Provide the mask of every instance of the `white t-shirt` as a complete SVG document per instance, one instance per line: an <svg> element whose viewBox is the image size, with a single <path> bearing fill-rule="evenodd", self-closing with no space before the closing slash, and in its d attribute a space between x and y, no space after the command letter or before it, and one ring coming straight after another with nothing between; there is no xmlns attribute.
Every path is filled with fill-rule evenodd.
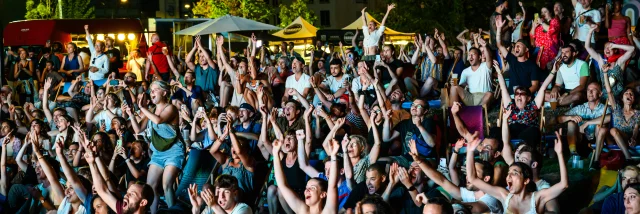
<svg viewBox="0 0 640 214"><path fill-rule="evenodd" d="M469 203L476 202L478 201L483 203L488 207L492 214L493 213L502 213L502 206L500 202L500 201L493 197L488 194L484 194L480 199L476 199L473 191L469 191L469 190L463 187L460 187L460 191L462 202Z"/></svg>
<svg viewBox="0 0 640 214"><path fill-rule="evenodd" d="M291 88L296 90L301 94L303 93L305 89L310 88L311 88L310 80L310 76L304 73L300 76L300 80L296 80L295 74L290 76L286 79L285 88ZM295 100L297 100L296 96L292 97Z"/></svg>
<svg viewBox="0 0 640 214"><path fill-rule="evenodd" d="M575 59L574 63L569 67L563 63L559 69L558 73L556 76L556 85L564 85L564 89L572 90L580 85L580 78L584 76L589 76L588 65L586 62L578 59Z"/></svg>
<svg viewBox="0 0 640 214"><path fill-rule="evenodd" d="M111 121L113 118L108 115L105 110L103 110L101 111L95 115L94 114L93 122L96 126L100 127L104 120L105 128L106 128L105 131L107 131L111 130ZM115 115L120 116L122 116L122 111L119 107L115 109Z"/></svg>
<svg viewBox="0 0 640 214"><path fill-rule="evenodd" d="M57 210L57 214L68 214L71 212L72 208L72 206L68 199L68 197L64 197L64 198ZM82 203L78 206L78 210L73 214L83 214L85 213L85 209Z"/></svg>
<svg viewBox="0 0 640 214"><path fill-rule="evenodd" d="M339 80L337 80L334 76L330 75L326 78L324 80L321 84L325 86L329 89L331 93L335 93L340 89L343 87L343 82L347 79L348 79L351 77L347 74L343 74L342 78ZM345 94L348 94L346 91Z"/></svg>
<svg viewBox="0 0 640 214"><path fill-rule="evenodd" d="M462 71L459 84L461 85L465 83L469 86L469 92L474 93L483 93L492 91L491 86L492 88L491 81L491 75L492 69L488 68L486 62L480 64L477 70L473 71L471 66Z"/></svg>
<svg viewBox="0 0 640 214"><path fill-rule="evenodd" d="M135 75L136 73L136 81L143 81L142 71L140 70L144 70L145 64L145 59L143 58L138 58L134 60L131 60L127 63L137 63L138 66L132 65L131 66L131 73L132 71Z"/></svg>
<svg viewBox="0 0 640 214"><path fill-rule="evenodd" d="M363 86L361 82L361 76L358 76L353 80L351 84L352 88L352 91L356 94L358 94L358 91L363 90L369 90L374 89L373 85L371 84L365 89L363 89Z"/></svg>
<svg viewBox="0 0 640 214"><path fill-rule="evenodd" d="M575 18L574 25L577 25L578 29L576 33L578 34L578 39L583 42L587 41L588 34L590 30L590 27L586 21L589 16L593 22L597 24L602 21L600 11L592 7L590 10L584 10L582 3L576 3L575 8L576 17ZM591 42L595 44L595 35L591 38ZM581 16L585 16L584 22L581 22Z"/></svg>
<svg viewBox="0 0 640 214"><path fill-rule="evenodd" d="M369 30L367 26L363 24L362 28L364 36L363 45L365 48L378 46L379 40L382 35L383 35L384 31L386 28L385 26L381 26L376 30L372 32L369 32Z"/></svg>
<svg viewBox="0 0 640 214"><path fill-rule="evenodd" d="M252 214L252 210L247 204L243 203L238 203L234 208L229 214ZM212 210L211 207L207 206L208 207L204 209L201 214L214 214L213 208Z"/></svg>

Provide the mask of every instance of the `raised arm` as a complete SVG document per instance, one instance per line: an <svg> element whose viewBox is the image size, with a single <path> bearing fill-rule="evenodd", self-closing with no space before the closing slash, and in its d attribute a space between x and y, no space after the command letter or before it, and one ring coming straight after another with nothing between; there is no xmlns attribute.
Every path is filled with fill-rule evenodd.
<svg viewBox="0 0 640 214"><path fill-rule="evenodd" d="M506 20L504 20L503 21L502 16L495 16L496 30L496 38L501 38L501 34L502 28L505 24ZM496 39L496 44L498 48L499 52L502 57L506 57L508 53L508 50L502 44L502 43L501 39Z"/></svg>
<svg viewBox="0 0 640 214"><path fill-rule="evenodd" d="M457 167L458 158L460 151L460 150L464 145L466 140L462 139L458 139L453 149L449 163L448 167L449 171L450 181L456 186L460 185L460 180L459 173Z"/></svg>
<svg viewBox="0 0 640 214"><path fill-rule="evenodd" d="M5 137L3 142L2 143L2 151L0 155L0 194L5 195L7 195L7 180L6 165L7 153L8 147L10 142L9 137Z"/></svg>
<svg viewBox="0 0 640 214"><path fill-rule="evenodd" d="M418 59L422 52L422 39L420 34L416 35L418 36L414 36L414 43L416 46L416 50L413 55L411 59L411 64L416 65L418 64Z"/></svg>
<svg viewBox="0 0 640 214"><path fill-rule="evenodd" d="M460 102L454 102L452 107L451 108L451 114L455 122L456 129L457 129L459 133L465 140L469 141L473 140L474 136L469 132L461 118L457 115L462 107Z"/></svg>
<svg viewBox="0 0 640 214"><path fill-rule="evenodd" d="M444 175L439 172L428 165L424 160L419 157L417 149L415 140L411 139L409 143L409 147L411 151L410 154L415 162L418 163L423 172L427 175L426 176L440 186L444 188L444 190L451 194L453 198L460 200L461 198L460 188L447 179ZM474 153L472 152L466 152L469 153Z"/></svg>
<svg viewBox="0 0 640 214"><path fill-rule="evenodd" d="M447 46L445 40L446 42L446 38L444 34L445 33L437 34L437 31L435 35L435 36L438 41L440 45L443 49L443 54L445 59L450 59L449 50L448 52ZM489 61L491 60L486 60Z"/></svg>
<svg viewBox="0 0 640 214"><path fill-rule="evenodd" d="M480 179L476 177L475 167L474 152L480 144L481 140L477 138L470 143L468 143L466 167L467 171L467 178L468 182L469 182L475 186L480 190L492 196L497 199L501 202L505 202L504 201L506 197L509 193L505 188L500 187L491 185Z"/></svg>
<svg viewBox="0 0 640 214"><path fill-rule="evenodd" d="M66 159L65 155L63 153L64 144L60 141L55 143L58 144L55 150L63 172L65 176L68 183L71 183L75 192L80 200L85 204L87 194L87 190L79 180L78 176L69 163Z"/></svg>
<svg viewBox="0 0 640 214"><path fill-rule="evenodd" d="M386 13L382 20L380 25L383 26L385 26L386 20L391 10L395 8L396 5L395 4L392 4L388 5ZM365 23L366 25L366 22Z"/></svg>
<svg viewBox="0 0 640 214"><path fill-rule="evenodd" d="M554 149L557 155L559 163L561 181L547 189L540 190L538 195L539 199L539 204L544 206L546 202L553 199L557 197L569 187L567 170L566 165L564 161L562 150L562 145L560 133L562 132L561 128L560 130L555 132L557 139L555 140L555 144Z"/></svg>
<svg viewBox="0 0 640 214"><path fill-rule="evenodd" d="M586 50L589 54L592 59L596 60L596 61L600 67L604 65L604 61L601 55L599 54L591 47L591 43L590 39L587 39L587 41L585 41L585 48ZM594 35L593 34L597 28L597 25L590 25L591 29L590 28L588 35L590 35L586 38L590 38Z"/></svg>
<svg viewBox="0 0 640 214"><path fill-rule="evenodd" d="M25 172L27 171L28 167L28 163L27 163L21 158L23 157L28 146L30 146L31 142L30 137L31 133L28 133L23 142L24 142L21 147L19 151L15 157L15 160L18 166L20 171Z"/></svg>
<svg viewBox="0 0 640 214"><path fill-rule="evenodd" d="M331 162L330 170L330 174L328 178L328 184L327 197L325 205L322 214L331 214L335 213L338 209L338 189L337 191L338 175L337 154L340 146L334 138L329 146L330 150L328 152L330 156L330 164Z"/></svg>
<svg viewBox="0 0 640 214"><path fill-rule="evenodd" d="M235 74L234 70L231 66L227 61L227 59L222 49L222 45L224 45L224 37L222 37L221 35L216 38L216 43L218 55L219 55L222 62L222 65L230 76L234 75Z"/></svg>
<svg viewBox="0 0 640 214"><path fill-rule="evenodd" d="M615 62L622 68L620 69L625 70L627 62L634 54L635 52L635 47L631 45L614 44L612 43L611 42L610 47L613 49L621 49L627 51Z"/></svg>
<svg viewBox="0 0 640 214"><path fill-rule="evenodd" d="M538 108L544 108L544 103L545 91L548 85L554 80L561 62L561 58L557 58L555 62L553 68L551 72L547 77L538 90L538 92L535 98L535 102Z"/></svg>
<svg viewBox="0 0 640 214"><path fill-rule="evenodd" d="M608 96L608 100L609 104L610 105L614 107L616 106L616 100L610 85L608 74L608 72L610 68L609 66L604 66L603 68L602 66L603 79L603 83L605 87L606 92Z"/></svg>
<svg viewBox="0 0 640 214"><path fill-rule="evenodd" d="M108 205L111 210L118 210L117 203L117 198L111 192L108 188L95 163L95 159L94 155L92 151L87 151L84 156L87 161L90 168L91 173L93 182L93 187L102 200Z"/></svg>
<svg viewBox="0 0 640 214"><path fill-rule="evenodd" d="M43 110L48 123L52 123L54 122L53 118L52 113L49 108L49 103L48 105L49 97L49 91L52 85L52 78L47 78L44 83L43 99L42 104Z"/></svg>
<svg viewBox="0 0 640 214"><path fill-rule="evenodd" d="M502 130L502 134L503 148L501 154L507 165L510 165L515 162L514 158L514 154L511 146L510 139L510 133L508 123L508 119L512 112L512 110L507 110L505 109L503 113L502 120L502 124L501 126Z"/></svg>
<svg viewBox="0 0 640 214"><path fill-rule="evenodd" d="M384 119L383 126L383 134L382 134L384 143L385 142L390 142L395 139L399 137L400 133L397 131L393 130L393 132L392 133L391 124L392 122L390 116L391 118L391 114L392 110L388 110L385 112L383 112Z"/></svg>
<svg viewBox="0 0 640 214"><path fill-rule="evenodd" d="M53 195L53 201L55 205L61 203L65 195L64 190L58 179L57 173L55 171L51 166L44 158L44 157L40 151L40 148L37 147L35 143L32 142L32 151L36 156L39 164L42 170L46 176L50 184L51 190L54 194ZM61 139L63 138L58 138Z"/></svg>
<svg viewBox="0 0 640 214"><path fill-rule="evenodd" d="M503 78L503 73L500 68L497 61L493 59L493 68L494 68L497 75L500 89L501 93L502 105L503 108L506 108L512 100L507 89L506 83L504 77Z"/></svg>
<svg viewBox="0 0 640 214"><path fill-rule="evenodd" d="M378 162L377 161L380 153L381 145L382 140L381 140L379 131L376 127L372 127L370 131L373 131L374 141L374 143L370 150L369 155L369 162L372 163ZM375 124L375 118L377 114L376 112L373 112L371 117L370 118L370 122L371 124Z"/></svg>
<svg viewBox="0 0 640 214"><path fill-rule="evenodd" d="M302 200L298 198L297 193L294 192L289 186L283 171L281 163L281 158L280 151L282 144L279 139L273 142L273 148L272 152L273 158L273 163L274 173L278 187L279 192L284 197L286 202L290 207L294 209L294 212L299 213L304 213L308 211L308 206Z"/></svg>

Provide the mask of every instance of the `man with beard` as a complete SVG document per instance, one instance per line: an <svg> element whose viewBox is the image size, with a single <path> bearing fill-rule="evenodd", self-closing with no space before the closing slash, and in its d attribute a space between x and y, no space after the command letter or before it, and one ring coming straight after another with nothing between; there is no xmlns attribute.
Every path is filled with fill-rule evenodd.
<svg viewBox="0 0 640 214"><path fill-rule="evenodd" d="M561 51L561 55L563 64L559 69L556 79L556 83L552 90L546 94L545 101L550 101L557 100L558 105L563 106L574 104L578 104L584 101L585 97L584 91L585 91L589 77L589 65L584 61L577 59L577 53L572 45L565 45ZM560 93L563 91L562 86L568 92Z"/></svg>
<svg viewBox="0 0 640 214"><path fill-rule="evenodd" d="M251 214L252 212L251 208L246 204L239 201L241 190L238 185L238 181L236 177L224 174L218 177L215 181L215 194L210 189L202 190L201 197L208 207L201 213L204 214L220 213L237 214ZM190 194L197 194L197 186L192 190L190 187ZM194 196L191 200L197 200Z"/></svg>
<svg viewBox="0 0 640 214"><path fill-rule="evenodd" d="M507 12L508 6L508 1L504 0L497 0L495 3L495 10L493 14L489 17L490 23L490 36L492 48L495 48L496 43L499 46L500 43L508 44L511 40L511 31L507 25L497 25L497 18L503 19L503 13ZM501 37L500 33L501 31L505 33Z"/></svg>
<svg viewBox="0 0 640 214"><path fill-rule="evenodd" d="M209 92L212 93L217 93L215 86L217 86L219 74L218 70L215 68L216 64L211 60L212 53L210 50L206 49L202 46L201 41L199 36L196 37L196 42L193 48L186 57L187 66L190 70L194 71L195 77L195 85L200 87L203 91L203 93ZM197 66L192 60L197 49L199 52L199 58Z"/></svg>
<svg viewBox="0 0 640 214"><path fill-rule="evenodd" d="M478 149L478 153L479 151L482 161L488 161L493 167L493 175L496 179L492 179L492 185L501 186L506 186L505 177L506 179L508 168L509 166L503 161L499 160L502 151L505 143L509 143L509 141L498 141L497 136L491 135L484 137ZM468 142L470 142L477 137L477 132L473 134L468 131L458 113L460 110L461 104L457 102L453 104L451 110L452 116L455 122L456 128L462 137ZM494 131L493 134L498 133Z"/></svg>
<svg viewBox="0 0 640 214"><path fill-rule="evenodd" d="M390 96L389 97L389 101L385 102L385 106L380 106L385 108L380 109L384 112L390 107L391 111L391 116L390 118L392 122L394 127L400 122L411 118L411 114L402 108L402 104L406 99L401 89L397 87L392 91L392 92Z"/></svg>
<svg viewBox="0 0 640 214"><path fill-rule="evenodd" d="M493 213L502 213L502 207L499 201L495 198L481 191L469 182L466 183L466 187L459 187L450 181L442 174L433 168L417 154L418 151L414 142L412 140L411 147L411 152L409 153L412 157L415 163L417 163L427 177L433 181L453 199L460 200L468 205L472 206L472 213L479 213L489 212ZM476 177L486 182L490 182L493 177L493 167L489 162L480 160L475 162L475 167Z"/></svg>
<svg viewBox="0 0 640 214"><path fill-rule="evenodd" d="M500 56L506 56L505 58L509 65L509 74L510 78L509 85L507 89L510 94L514 94L514 87L524 87L528 89L530 93L535 93L539 87L539 68L534 61L528 59L527 54L529 50L529 45L527 41L522 39L517 41L513 48L513 52L509 52L505 46L503 45L501 40L496 41ZM495 18L495 23L497 27L496 34L499 38L502 32L501 28L505 25L505 19L504 21L500 15Z"/></svg>
<svg viewBox="0 0 640 214"><path fill-rule="evenodd" d="M169 62L166 57L163 53L163 49L167 49L172 57L171 51L167 45L160 41L159 35L153 34L151 37L151 41L152 45L149 49L148 55L151 55L151 60L147 60L145 67L145 72L144 76L146 81L161 80L169 82L170 77L170 71ZM154 65L154 69L150 68Z"/></svg>
<svg viewBox="0 0 640 214"><path fill-rule="evenodd" d="M452 106L454 102L458 102L462 101L467 106L473 106L489 104L493 100L492 85L492 68L491 63L493 60L484 40L479 39L482 51L476 48L470 48L468 59L471 66L464 70L460 76L460 80L458 85L451 85L450 100L449 106ZM486 62L481 62L482 53L485 53Z"/></svg>
<svg viewBox="0 0 640 214"><path fill-rule="evenodd" d="M133 184L129 186L126 193L122 199L118 199L108 188L99 171L95 162L95 158L93 152L87 151L84 156L90 168L93 181L93 187L102 200L108 205L110 209L114 211L118 214L145 214L149 209L154 199L154 193L152 188L147 184L139 183Z"/></svg>
<svg viewBox="0 0 640 214"><path fill-rule="evenodd" d="M321 90L319 92L323 93L325 97L326 97L328 101L334 102L338 99L343 95L348 94L347 89L343 87L343 82L347 81L348 82L350 81L350 77L348 74L344 74L342 70L342 61L338 59L333 59L330 63L330 71L331 75L324 79L324 81L317 87ZM316 103L320 103L319 99L316 95ZM315 78L311 80L313 82Z"/></svg>
<svg viewBox="0 0 640 214"><path fill-rule="evenodd" d="M418 147L421 155L428 156L435 146L435 142L430 133L434 131L433 120L424 117L427 112L428 105L426 101L420 98L413 100L413 102L410 109L411 119L403 120L394 127L393 128L393 133L390 126L391 124L389 115L391 111L384 112L385 116L385 121L383 125L383 142L391 142L395 140L400 140L403 156L392 157L399 163L397 164L406 168L409 167L408 155L406 155L409 151L409 143L412 139L417 141Z"/></svg>
<svg viewBox="0 0 640 214"><path fill-rule="evenodd" d="M204 99L204 94L203 89L199 86L195 84L196 80L195 73L190 71L185 73L184 80L186 87L177 81L172 81L171 84L173 86L177 86L180 90L176 91L171 98L173 106L174 105L178 108L183 109L183 105L185 106L184 109L188 111L193 115L202 104Z"/></svg>
<svg viewBox="0 0 640 214"><path fill-rule="evenodd" d="M600 102L600 98L602 95L601 85L596 82L592 82L587 87L587 102L581 105L576 106L571 109L563 116L559 116L556 118L558 123L563 123L568 122L567 141L572 155L577 155L576 147L576 143L582 141L583 134L586 135L587 139L591 140L595 139L596 126L601 123L604 113L606 106ZM599 166L599 163L594 162L594 166ZM607 108L607 112L611 112L611 110Z"/></svg>
<svg viewBox="0 0 640 214"><path fill-rule="evenodd" d="M121 59L121 53L119 49L114 48L114 38L108 37L105 38L106 49L105 54L107 54L109 58L109 62L110 66L109 75L114 72L117 76L119 73L119 68L123 67L123 63Z"/></svg>
<svg viewBox="0 0 640 214"><path fill-rule="evenodd" d="M600 22L602 21L601 13L597 9L591 8L592 0L572 0L572 4L576 15L574 24L577 29L574 33L575 33L574 38L578 37L577 38L584 43L584 42L588 42L595 43L595 36L590 34L589 32L591 29L590 25L597 25L596 31L599 31Z"/></svg>
<svg viewBox="0 0 640 214"><path fill-rule="evenodd" d="M304 65L298 58L294 58L291 67L294 74L286 78L285 89L284 97L282 99L283 103L287 101L290 97L288 90L295 90L300 93L303 98L307 98L307 96L311 90L311 86L310 81L311 77L309 75L302 72L302 69ZM298 98L294 96L291 98L295 100Z"/></svg>

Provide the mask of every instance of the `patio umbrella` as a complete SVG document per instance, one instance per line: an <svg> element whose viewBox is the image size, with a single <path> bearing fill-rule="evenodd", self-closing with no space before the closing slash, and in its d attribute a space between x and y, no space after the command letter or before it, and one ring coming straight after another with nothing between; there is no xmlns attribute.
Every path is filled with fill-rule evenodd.
<svg viewBox="0 0 640 214"><path fill-rule="evenodd" d="M189 35L193 36L198 35L205 35L225 32L229 32L229 39L231 36L230 32L245 31L275 30L281 29L279 27L259 22L252 20L230 15L226 15L221 17L184 29L175 33L175 34L180 35ZM230 43L229 48L230 50Z"/></svg>

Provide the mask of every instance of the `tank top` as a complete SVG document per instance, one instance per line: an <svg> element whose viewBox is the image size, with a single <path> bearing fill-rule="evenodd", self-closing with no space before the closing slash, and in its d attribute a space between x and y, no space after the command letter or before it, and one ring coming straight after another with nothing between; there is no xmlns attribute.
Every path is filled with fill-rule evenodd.
<svg viewBox="0 0 640 214"><path fill-rule="evenodd" d="M66 58L65 56L65 65L63 69L66 70L75 70L80 68L79 64L78 55L79 54L74 54L74 55L71 59L67 56Z"/></svg>
<svg viewBox="0 0 640 214"><path fill-rule="evenodd" d="M299 164L297 159L292 167L287 167L286 162L286 160L287 156L285 156L281 162L281 165L289 187L297 193L302 193L306 187L306 173L300 169Z"/></svg>
<svg viewBox="0 0 640 214"><path fill-rule="evenodd" d="M626 31L627 25L626 19L612 19L611 21L611 25L608 31L608 36L611 37L623 37L626 35Z"/></svg>
<svg viewBox="0 0 640 214"><path fill-rule="evenodd" d="M530 209L526 212L523 214L537 214L535 199L535 192L533 192L531 198L530 205ZM511 214L514 213L508 210L509 202L513 195L512 193L509 193L505 200L503 204L503 209L505 214Z"/></svg>
<svg viewBox="0 0 640 214"><path fill-rule="evenodd" d="M238 185L245 193L249 193L253 192L253 183L252 179L253 177L253 173L247 170L242 162L240 162L240 164L237 168L229 165L227 162L227 164L222 171L222 174L225 174L230 175L236 177L238 181ZM230 157L228 161L229 162L234 161Z"/></svg>

